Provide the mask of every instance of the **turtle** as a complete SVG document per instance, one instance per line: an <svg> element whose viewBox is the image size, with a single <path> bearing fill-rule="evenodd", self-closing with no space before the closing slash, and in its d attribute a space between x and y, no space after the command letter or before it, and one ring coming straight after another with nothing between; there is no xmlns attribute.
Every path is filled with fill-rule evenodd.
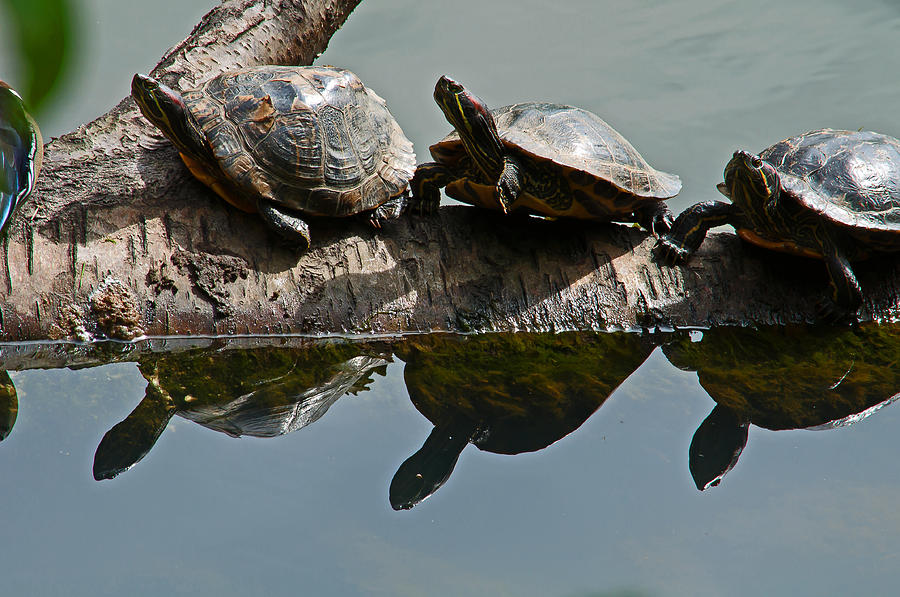
<svg viewBox="0 0 900 597"><path fill-rule="evenodd" d="M830 283L830 295L818 303L818 317L831 321L854 320L862 303L862 291L849 263L877 254L900 251L900 140L876 132L821 129L790 137L767 148L758 155L740 150L735 152L724 169L724 182L717 187L732 202L710 201L693 205L678 216L670 232L659 239L654 249L656 257L669 264L686 261L700 245L710 227L731 224L743 240L765 248L824 260Z"/></svg>
<svg viewBox="0 0 900 597"><path fill-rule="evenodd" d="M625 138L599 117L587 110L563 104L534 102L518 103L490 110L484 102L451 78L442 75L435 86L434 99L455 130L429 149L435 161L418 165L412 182L413 204L418 212L434 213L440 201L439 189L444 186L448 196L466 203L506 213L514 211L548 217L563 217L599 221L637 221L653 233L667 232L673 218L663 201L678 194L681 188L680 177L653 169Z"/></svg>
<svg viewBox="0 0 900 597"><path fill-rule="evenodd" d="M196 88L179 93L147 75L135 74L132 83L132 95L145 117L173 142L190 171L234 207L256 214L273 230L302 249L309 248L310 234L304 215L340 217L362 214L377 228L385 220L399 217L408 200L408 184L416 165L412 146L382 99L349 70L333 67L259 66L224 72Z"/></svg>
<svg viewBox="0 0 900 597"><path fill-rule="evenodd" d="M20 95L5 82L0 81L0 234L6 229L16 208L26 200L32 191L41 168L43 156L43 141L39 127L27 110Z"/></svg>

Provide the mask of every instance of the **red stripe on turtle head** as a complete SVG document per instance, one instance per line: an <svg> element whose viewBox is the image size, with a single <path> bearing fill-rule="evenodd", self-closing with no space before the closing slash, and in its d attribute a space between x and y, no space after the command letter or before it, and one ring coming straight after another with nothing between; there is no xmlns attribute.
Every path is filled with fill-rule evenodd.
<svg viewBox="0 0 900 597"><path fill-rule="evenodd" d="M441 76L435 87L434 97L447 119L457 131L466 150L481 170L490 176L495 170L502 168L503 154L503 146L493 118L485 102L467 90L463 86L447 76Z"/></svg>
<svg viewBox="0 0 900 597"><path fill-rule="evenodd" d="M493 126L493 120L490 111L485 102L470 92L463 86L449 77L443 75L438 81L435 87L434 96L435 100L441 108L447 118L458 130L466 122L476 122L480 120Z"/></svg>
<svg viewBox="0 0 900 597"><path fill-rule="evenodd" d="M187 107L180 93L148 76L137 74L132 79L132 95L144 116L159 129L177 147L180 152L206 164L215 169L216 159L199 125Z"/></svg>
<svg viewBox="0 0 900 597"><path fill-rule="evenodd" d="M135 73L131 84L132 95L145 117L165 132L173 129L172 116L186 111L186 107L180 94L149 76Z"/></svg>

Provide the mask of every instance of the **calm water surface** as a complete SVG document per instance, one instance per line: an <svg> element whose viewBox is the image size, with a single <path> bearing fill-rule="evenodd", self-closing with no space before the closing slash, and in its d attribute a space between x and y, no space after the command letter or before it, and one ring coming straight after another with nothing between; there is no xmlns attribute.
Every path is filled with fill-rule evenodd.
<svg viewBox="0 0 900 597"><path fill-rule="evenodd" d="M11 346L0 350L17 396L18 415L0 449L5 547L0 570L5 593L20 595L560 595L788 595L894 594L898 581L900 475L895 460L900 410L890 404L852 425L828 425L877 406L897 393L894 329L833 336L797 331L723 332L652 338L632 335L486 338L302 350L296 345L255 353L222 346L212 355L120 354L124 362L96 367L40 370ZM632 141L653 165L682 176L685 191L671 202L674 210L714 197L724 164L736 148L757 150L788 136L816 127L866 128L898 136L900 4L885 1L631 2L567 1L554 8L537 1L424 3L407 0L365 0L319 61L350 67L386 98L420 155L450 129L430 97L437 76L449 73L494 106L534 99L577 104L601 115ZM132 73L150 69L165 49L185 36L212 2L123 3L82 1L82 52L58 110L43 120L48 135L60 134L106 110L126 94ZM94 481L95 454L104 439L114 450L98 453L102 474L146 454L134 467L110 480ZM407 510L393 509L417 501L428 483L434 495ZM697 490L725 471L719 486Z"/></svg>

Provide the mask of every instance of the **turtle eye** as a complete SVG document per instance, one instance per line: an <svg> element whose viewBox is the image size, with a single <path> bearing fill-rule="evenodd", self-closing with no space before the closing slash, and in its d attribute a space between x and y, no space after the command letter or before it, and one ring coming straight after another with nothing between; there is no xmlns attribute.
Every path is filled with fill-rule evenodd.
<svg viewBox="0 0 900 597"><path fill-rule="evenodd" d="M443 83L446 89L451 93L458 93L463 90L463 86L458 83L452 79L446 76L442 76L439 83Z"/></svg>
<svg viewBox="0 0 900 597"><path fill-rule="evenodd" d="M751 159L751 163L754 168L759 169L763 166L763 162L760 157L754 156Z"/></svg>

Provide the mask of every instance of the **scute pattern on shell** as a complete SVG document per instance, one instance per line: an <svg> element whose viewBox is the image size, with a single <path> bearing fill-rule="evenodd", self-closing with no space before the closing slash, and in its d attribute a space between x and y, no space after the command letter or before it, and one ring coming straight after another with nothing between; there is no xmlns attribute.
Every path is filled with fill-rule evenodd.
<svg viewBox="0 0 900 597"><path fill-rule="evenodd" d="M413 148L379 96L365 87L356 75L347 70L329 67L302 67L266 66L231 71L212 79L199 89L182 93L186 104L200 124L225 174L247 192L312 215L345 216L371 209L404 192L415 168Z"/></svg>
<svg viewBox="0 0 900 597"><path fill-rule="evenodd" d="M900 140L879 133L822 129L786 139L764 150L759 156L774 166L780 175L782 186L804 206L822 215L833 222L854 228L888 232L900 232Z"/></svg>
<svg viewBox="0 0 900 597"><path fill-rule="evenodd" d="M535 159L550 161L569 170L568 176L584 179L584 175L611 182L618 188L643 198L660 199L672 197L681 190L681 182L677 176L654 169L623 136L595 114L577 107L551 103L527 102L505 106L491 111L502 139L511 150L525 153ZM461 156L463 151L458 133L454 132L432 147L432 155L439 161L453 160L456 155Z"/></svg>

